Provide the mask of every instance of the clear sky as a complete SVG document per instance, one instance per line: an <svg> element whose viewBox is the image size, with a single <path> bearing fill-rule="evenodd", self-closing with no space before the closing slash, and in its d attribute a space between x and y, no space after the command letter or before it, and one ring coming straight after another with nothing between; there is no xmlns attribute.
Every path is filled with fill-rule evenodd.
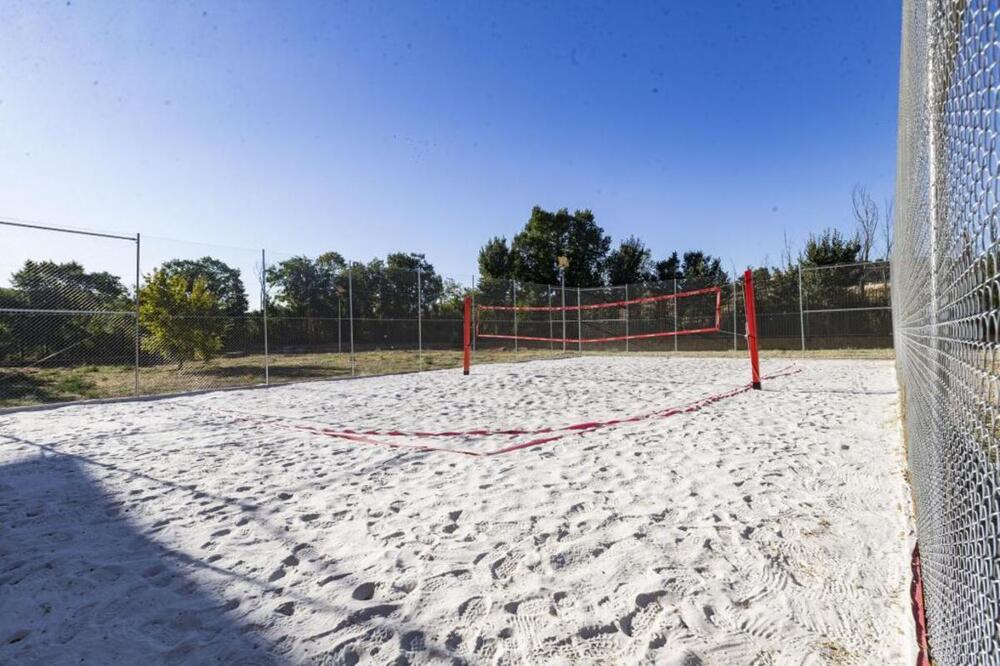
<svg viewBox="0 0 1000 666"><path fill-rule="evenodd" d="M852 229L849 194L853 183L867 184L880 204L894 189L900 10L895 0L604 2L119 2L8 0L0 4L0 217L309 254L332 249L362 261L395 250L424 252L443 274L473 274L478 249L491 235L511 236L524 224L532 206L590 208L615 241L637 234L661 257L673 250L702 249L739 266L779 261L785 232L797 249L811 232L829 226ZM45 237L44 249L54 255L71 254L76 241ZM37 236L19 250L38 251Z"/></svg>

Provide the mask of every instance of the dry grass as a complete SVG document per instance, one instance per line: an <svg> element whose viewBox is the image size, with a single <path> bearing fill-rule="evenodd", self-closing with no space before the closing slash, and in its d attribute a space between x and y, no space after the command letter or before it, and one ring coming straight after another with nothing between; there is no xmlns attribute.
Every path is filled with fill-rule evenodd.
<svg viewBox="0 0 1000 666"><path fill-rule="evenodd" d="M20 369L0 369L0 408L86 399L125 397L135 394L135 375L132 366L110 365ZM353 373L350 353L332 353L276 354L269 357L269 376L272 383L403 373L460 367L463 359L460 351L425 351L420 355L414 350L361 351L355 354ZM140 390L143 396L206 389L263 384L265 380L263 355L219 358L209 362L188 362L181 369L174 365L142 366L139 375ZM892 350L822 350L802 352L778 351L762 351L763 358L893 359ZM473 364L524 361L559 358L574 354L544 349L514 351L502 348L476 351ZM746 351L722 351L650 352L631 352L627 355L733 358L746 356Z"/></svg>

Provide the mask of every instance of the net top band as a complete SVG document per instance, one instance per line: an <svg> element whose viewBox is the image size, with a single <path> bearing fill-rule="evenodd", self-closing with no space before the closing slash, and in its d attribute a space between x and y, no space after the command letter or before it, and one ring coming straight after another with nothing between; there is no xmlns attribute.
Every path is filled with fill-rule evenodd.
<svg viewBox="0 0 1000 666"><path fill-rule="evenodd" d="M506 311L529 312L566 311L592 310L612 308L640 304L646 304L712 293L721 294L721 287L713 286L699 289L670 294L637 298L604 303L581 305L559 306L510 306L488 305L477 305L478 311Z"/></svg>

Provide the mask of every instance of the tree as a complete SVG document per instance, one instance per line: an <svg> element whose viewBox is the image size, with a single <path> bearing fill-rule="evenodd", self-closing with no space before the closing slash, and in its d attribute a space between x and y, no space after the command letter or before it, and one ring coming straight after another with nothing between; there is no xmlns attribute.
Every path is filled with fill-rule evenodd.
<svg viewBox="0 0 1000 666"><path fill-rule="evenodd" d="M827 228L818 236L812 234L806 244L804 252L799 262L804 266L827 266L848 263L854 263L858 261L858 256L861 251L861 243L857 238L847 239L836 229Z"/></svg>
<svg viewBox="0 0 1000 666"><path fill-rule="evenodd" d="M11 319L5 333L7 354L15 352L22 358L46 356L56 362L79 357L84 351L120 349L134 339L131 326L123 325L120 312L132 310L132 303L127 290L119 277L107 272L88 272L78 262L27 261L11 278L12 289L5 290L4 299L12 307L34 310L57 310L66 312L55 314L39 314ZM90 310L108 314L90 314Z"/></svg>
<svg viewBox="0 0 1000 666"><path fill-rule="evenodd" d="M205 281L207 289L217 297L225 314L231 317L242 317L248 311L248 299L240 271L213 257L206 256L196 260L176 259L164 262L159 269L169 277L176 275L183 276L187 281L190 289L196 279L201 278Z"/></svg>
<svg viewBox="0 0 1000 666"><path fill-rule="evenodd" d="M672 252L670 256L666 259L656 262L655 267L655 273L657 281L668 281L682 277L680 269L680 259L677 252Z"/></svg>
<svg viewBox="0 0 1000 666"><path fill-rule="evenodd" d="M426 259L424 254L396 252L387 255L384 266L381 272L382 282L379 300L379 314L384 317L403 317L416 316L419 301L422 310L426 312L440 298L443 288L443 281L434 268ZM418 272L419 274L419 295L418 292Z"/></svg>
<svg viewBox="0 0 1000 666"><path fill-rule="evenodd" d="M182 274L169 275L166 271L157 270L149 277L140 291L140 323L150 334L143 339L143 346L150 352L176 360L180 370L186 360L198 359L204 361L210 360L222 349L222 338L225 332L224 310L220 299L209 290L207 279L198 276L191 282Z"/></svg>
<svg viewBox="0 0 1000 666"><path fill-rule="evenodd" d="M629 238L620 242L619 246L608 255L606 265L608 284L612 286L619 285L642 283L655 279L654 268L651 259L651 252L640 239L631 235Z"/></svg>
<svg viewBox="0 0 1000 666"><path fill-rule="evenodd" d="M50 261L39 261L27 260L22 268L13 274L11 281L14 290L20 293L27 307L33 309L89 310L103 310L124 309L128 293L118 276L105 272L88 273L78 262L57 263Z"/></svg>
<svg viewBox="0 0 1000 666"><path fill-rule="evenodd" d="M875 243L879 222L879 210L876 203L865 186L855 184L851 192L852 208L853 214L857 227L856 236L860 249L860 260L867 263L871 257L871 252Z"/></svg>
<svg viewBox="0 0 1000 666"><path fill-rule="evenodd" d="M505 238L499 237L493 237L479 250L478 263L480 278L494 280L508 280L512 278L511 253Z"/></svg>
<svg viewBox="0 0 1000 666"><path fill-rule="evenodd" d="M720 284L728 282L728 274L723 270L721 259L700 251L689 251L683 253L681 268L682 277L686 280L698 280L713 284Z"/></svg>
<svg viewBox="0 0 1000 666"><path fill-rule="evenodd" d="M512 275L517 280L542 284L556 284L558 280L557 256L567 256L570 264L564 273L567 284L579 287L597 286L602 284L602 275L606 258L610 249L611 239L597 223L591 210L578 210L571 214L564 208L552 213L535 205L528 221L522 231L515 235L511 245Z"/></svg>
<svg viewBox="0 0 1000 666"><path fill-rule="evenodd" d="M336 316L338 309L338 276L345 276L346 266L343 257L335 252L327 252L312 260L305 256L295 256L267 269L266 278L267 284L277 289L272 298L275 304L289 316L300 317L313 317Z"/></svg>
<svg viewBox="0 0 1000 666"><path fill-rule="evenodd" d="M882 224L884 248L885 252L884 258L887 260L891 259L893 243L894 223L894 201L892 197L886 198L883 210L883 226Z"/></svg>

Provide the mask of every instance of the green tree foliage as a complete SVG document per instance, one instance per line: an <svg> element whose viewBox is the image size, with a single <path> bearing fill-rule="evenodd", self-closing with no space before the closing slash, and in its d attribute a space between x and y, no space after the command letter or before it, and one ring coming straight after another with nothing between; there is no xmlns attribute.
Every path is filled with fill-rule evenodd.
<svg viewBox="0 0 1000 666"><path fill-rule="evenodd" d="M596 222L591 210L578 210L571 214L564 208L553 213L535 206L526 225L514 238L511 244L512 274L516 280L545 284L556 284L558 280L557 256L566 256L570 260L565 275L567 285L584 287L601 286L606 258L610 250L611 240Z"/></svg>
<svg viewBox="0 0 1000 666"><path fill-rule="evenodd" d="M677 252L672 252L670 256L666 259L662 260L656 262L654 267L655 273L655 279L658 281L667 281L682 277L680 266L680 259Z"/></svg>
<svg viewBox="0 0 1000 666"><path fill-rule="evenodd" d="M424 313L431 311L433 304L437 303L443 291L443 281L434 268L426 259L424 254L398 252L388 254L383 267L379 261L369 264L371 273L380 277L382 284L380 291L378 314L384 317L416 317L419 302ZM418 298L418 271L420 289Z"/></svg>
<svg viewBox="0 0 1000 666"><path fill-rule="evenodd" d="M27 260L22 268L12 275L11 284L28 308L35 309L80 310L110 310L126 308L128 291L117 276L106 272L89 273L77 262L58 263L50 261L39 261Z"/></svg>
<svg viewBox="0 0 1000 666"><path fill-rule="evenodd" d="M49 314L42 312L6 318L0 328L0 359L37 362L43 359L56 363L67 362L96 351L108 356L113 350L126 348L134 338L132 326L126 324L120 312L132 310L128 291L117 276L104 272L89 272L78 262L27 261L11 277L11 288L0 290L0 307L61 312Z"/></svg>
<svg viewBox="0 0 1000 666"><path fill-rule="evenodd" d="M803 266L826 266L857 262L861 247L859 240L855 238L846 238L839 230L827 228L819 235L811 235L806 244L805 249L800 261Z"/></svg>
<svg viewBox="0 0 1000 666"><path fill-rule="evenodd" d="M225 330L225 314L221 300L209 290L207 280L200 276L191 281L181 274L169 275L166 271L157 270L149 277L140 291L140 322L148 335L142 339L146 351L178 361L178 368L182 368L185 361L194 359L209 361L222 349L222 341Z"/></svg>
<svg viewBox="0 0 1000 666"><path fill-rule="evenodd" d="M696 281L713 284L722 284L728 282L728 275L722 268L721 259L700 251L689 251L683 253L681 268L681 277L687 281Z"/></svg>
<svg viewBox="0 0 1000 666"><path fill-rule="evenodd" d="M314 260L304 256L292 257L266 270L266 282L273 290L269 298L283 315L297 317L336 317L342 300L346 298L347 284L346 263L343 257L335 252L326 252Z"/></svg>
<svg viewBox="0 0 1000 666"><path fill-rule="evenodd" d="M337 252L327 252L313 260L303 256L294 257L268 269L266 276L271 289L272 312L277 316L315 318L334 318L347 315L347 296L352 295L351 309L355 318L415 318L419 301L425 314L434 311L443 301L446 289L444 280L422 254L397 252L388 254L385 260L375 258L366 264L355 262L348 263ZM419 300L418 295L418 271L419 275Z"/></svg>
<svg viewBox="0 0 1000 666"><path fill-rule="evenodd" d="M180 275L186 279L190 289L196 279L200 278L205 281L207 289L217 296L225 314L234 317L242 317L248 311L248 299L240 271L213 257L206 256L196 260L176 259L162 263L159 270L169 277Z"/></svg>
<svg viewBox="0 0 1000 666"><path fill-rule="evenodd" d="M510 249L505 238L493 237L479 250L478 261L479 274L482 279L491 280L512 280L512 259Z"/></svg>
<svg viewBox="0 0 1000 666"><path fill-rule="evenodd" d="M609 285L620 285L642 283L656 279L655 268L651 259L651 252L640 239L632 236L621 242L617 248L610 252L606 260L607 280Z"/></svg>

